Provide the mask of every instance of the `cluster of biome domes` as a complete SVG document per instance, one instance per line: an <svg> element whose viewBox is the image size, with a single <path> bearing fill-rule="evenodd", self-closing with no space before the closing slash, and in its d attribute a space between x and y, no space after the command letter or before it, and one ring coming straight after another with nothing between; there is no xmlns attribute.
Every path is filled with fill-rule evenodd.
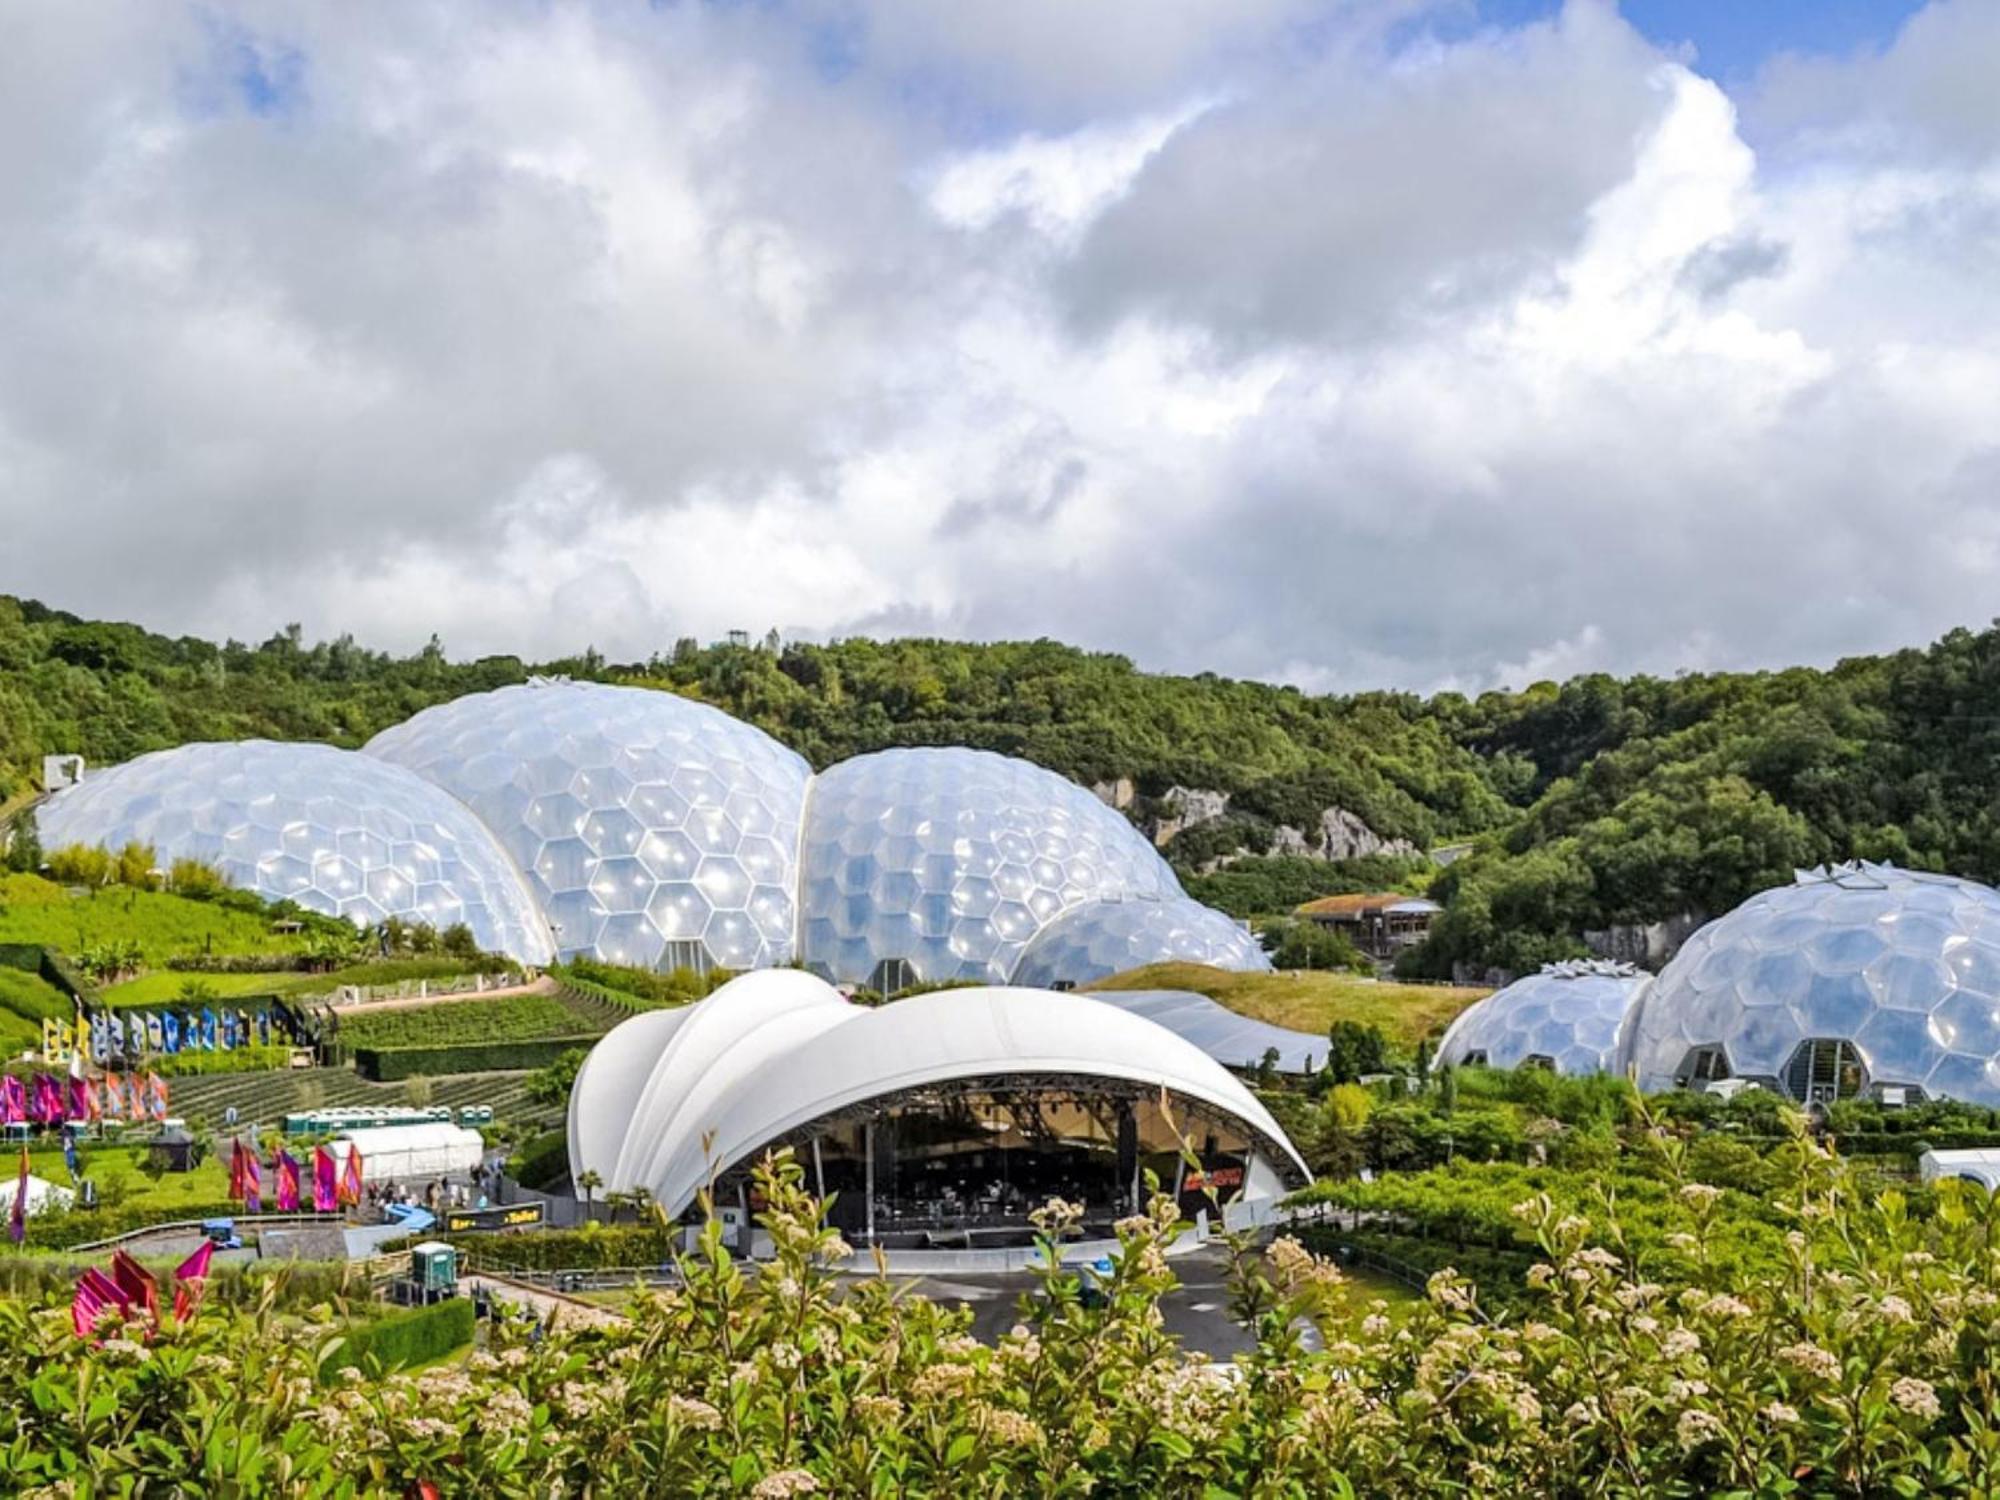
<svg viewBox="0 0 2000 1500"><path fill-rule="evenodd" d="M1584 961L1549 966L1474 1004L1453 1023L1435 1053L1439 1065L1544 1066L1566 1074L1609 1072L1630 1076L1643 1091L1754 1085L1811 1105L1857 1096L1905 1104L1938 1097L2000 1107L2000 892L1966 879L1859 861L1797 873L1794 883L1762 892L1695 932L1655 979L1627 965Z"/></svg>
<svg viewBox="0 0 2000 1500"><path fill-rule="evenodd" d="M706 704L644 688L541 679L432 706L352 751L317 744L256 741L183 745L93 773L36 809L44 847L149 845L163 864L188 857L215 865L230 883L367 926L390 919L469 928L481 947L535 965L578 956L649 968L754 969L800 963L831 980L893 990L921 982L1084 983L1139 964L1178 959L1237 970L1270 967L1247 929L1186 896L1165 860L1126 818L1066 778L1022 760L964 748L891 749L852 758L819 773L769 735Z"/></svg>

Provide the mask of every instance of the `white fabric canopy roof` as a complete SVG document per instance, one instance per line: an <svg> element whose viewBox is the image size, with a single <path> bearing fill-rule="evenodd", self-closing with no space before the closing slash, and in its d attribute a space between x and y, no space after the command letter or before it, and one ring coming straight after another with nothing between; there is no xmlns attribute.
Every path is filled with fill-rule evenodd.
<svg viewBox="0 0 2000 1500"><path fill-rule="evenodd" d="M854 1006L818 978L800 971L772 970L745 975L682 1011L648 1013L620 1025L597 1044L580 1070L570 1099L569 1134L572 1173L595 1171L607 1191L646 1188L670 1215L684 1211L713 1172L729 1168L781 1135L826 1115L877 1097L951 1080L1022 1075L1074 1075L1160 1087L1218 1110L1272 1143L1301 1177L1310 1175L1275 1120L1239 1081L1201 1051L1157 1024L1082 995L997 987L940 991L874 1009Z"/></svg>

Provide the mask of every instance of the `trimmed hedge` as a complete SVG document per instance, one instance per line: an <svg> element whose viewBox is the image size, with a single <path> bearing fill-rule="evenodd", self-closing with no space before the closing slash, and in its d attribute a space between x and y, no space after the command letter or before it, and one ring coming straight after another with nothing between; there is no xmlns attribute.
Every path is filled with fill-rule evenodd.
<svg viewBox="0 0 2000 1500"><path fill-rule="evenodd" d="M445 1301L394 1313L348 1327L340 1344L321 1361L318 1375L324 1383L344 1369L361 1369L371 1356L383 1371L437 1360L472 1341L475 1325L475 1311L470 1299L454 1298Z"/></svg>
<svg viewBox="0 0 2000 1500"><path fill-rule="evenodd" d="M156 1205L129 1205L116 1209L77 1210L36 1214L27 1217L25 1249L67 1249L97 1242L162 1223L244 1216L243 1205L226 1199L211 1204L178 1204L168 1210Z"/></svg>
<svg viewBox="0 0 2000 1500"><path fill-rule="evenodd" d="M355 1069L364 1078L378 1082L389 1082L419 1075L431 1076L475 1072L532 1070L549 1066L567 1050L592 1047L599 1038L594 1034L479 1044L472 1043L449 1046L393 1048L356 1048L351 1051Z"/></svg>
<svg viewBox="0 0 2000 1500"><path fill-rule="evenodd" d="M458 1237L455 1241L480 1270L554 1270L651 1267L665 1264L678 1240L679 1230L665 1231L656 1223L627 1223L616 1225L599 1223L576 1229L542 1230L530 1233L476 1234ZM597 1212L606 1212L601 1195L597 1200Z"/></svg>

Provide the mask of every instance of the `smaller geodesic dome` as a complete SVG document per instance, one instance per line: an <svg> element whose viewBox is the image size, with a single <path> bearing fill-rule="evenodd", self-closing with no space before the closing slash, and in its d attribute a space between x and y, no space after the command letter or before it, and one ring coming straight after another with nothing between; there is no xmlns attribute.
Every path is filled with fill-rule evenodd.
<svg viewBox="0 0 2000 1500"><path fill-rule="evenodd" d="M1018 986L1047 987L1063 981L1078 985L1154 963L1181 961L1236 971L1269 971L1270 962L1250 930L1223 914L1187 897L1096 900L1058 916L1029 944L1011 980Z"/></svg>
<svg viewBox="0 0 2000 1500"><path fill-rule="evenodd" d="M1542 1066L1569 1077L1613 1071L1619 1028L1632 1003L1650 983L1652 978L1629 964L1587 960L1552 963L1473 1004L1453 1021L1437 1048L1433 1065L1477 1065L1506 1069L1527 1065Z"/></svg>
<svg viewBox="0 0 2000 1500"><path fill-rule="evenodd" d="M1061 915L1083 904L1110 897L1182 897L1178 880L1150 843L1130 822L1082 787L1031 762L986 751L952 747L893 748L842 761L814 778L800 855L801 956L812 970L836 981L866 983L886 992L917 981L973 980L998 984L1010 980L1028 945Z"/></svg>
<svg viewBox="0 0 2000 1500"><path fill-rule="evenodd" d="M364 926L393 918L443 929L462 922L482 949L540 965L555 956L551 935L519 870L480 820L453 796L410 771L370 756L321 744L253 740L182 745L102 770L57 793L36 810L44 847L83 845L115 850L134 842L150 846L164 867L183 857L214 865L230 884Z"/></svg>
<svg viewBox="0 0 2000 1500"><path fill-rule="evenodd" d="M1620 1062L1648 1092L1733 1078L1745 1079L1806 1104L1897 1089L1906 1100L1944 1096L1984 1106L2000 1106L2000 892L1966 879L1862 862L1797 872L1794 883L1759 893L1691 936L1632 1014L1620 1039Z"/></svg>

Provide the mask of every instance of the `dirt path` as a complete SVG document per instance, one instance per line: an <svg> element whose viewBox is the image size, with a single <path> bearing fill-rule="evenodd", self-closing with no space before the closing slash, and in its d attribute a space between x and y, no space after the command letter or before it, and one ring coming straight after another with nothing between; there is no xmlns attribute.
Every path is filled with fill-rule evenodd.
<svg viewBox="0 0 2000 1500"><path fill-rule="evenodd" d="M455 1002L486 1000L533 994L554 994L559 988L557 981L546 974L527 984L443 994L357 1002L330 1007L336 1016L418 1008Z"/></svg>

